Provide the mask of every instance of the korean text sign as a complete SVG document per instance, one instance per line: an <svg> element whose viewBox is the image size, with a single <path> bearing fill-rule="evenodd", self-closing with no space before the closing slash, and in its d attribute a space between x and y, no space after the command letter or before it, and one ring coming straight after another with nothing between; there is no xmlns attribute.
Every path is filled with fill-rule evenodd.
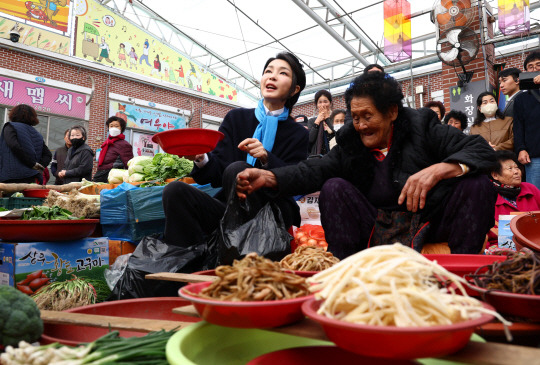
<svg viewBox="0 0 540 365"><path fill-rule="evenodd" d="M21 104L26 104L31 106L38 112L51 113L81 119L85 119L86 102L86 95L66 90L51 87L40 84L36 84L20 80L3 77L0 77L0 104L15 106Z"/></svg>
<svg viewBox="0 0 540 365"><path fill-rule="evenodd" d="M120 117L126 120L128 128L135 128L142 129L153 132L159 132L177 129L185 128L185 119L183 116L176 114L159 110L118 102L110 102L109 115Z"/></svg>

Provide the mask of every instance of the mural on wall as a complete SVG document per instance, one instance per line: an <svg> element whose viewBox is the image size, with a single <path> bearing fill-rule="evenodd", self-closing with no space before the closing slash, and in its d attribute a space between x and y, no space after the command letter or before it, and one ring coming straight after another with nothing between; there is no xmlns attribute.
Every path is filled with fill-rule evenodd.
<svg viewBox="0 0 540 365"><path fill-rule="evenodd" d="M172 49L157 39L151 36L109 9L92 0L80 0L79 3L85 3L87 7L83 5L77 6L74 10L76 17L77 30L74 56L143 75L152 77L162 81L175 84L232 101L237 101L237 90L218 77L212 74L182 54Z"/></svg>
<svg viewBox="0 0 540 365"><path fill-rule="evenodd" d="M19 27L20 37L19 42L28 46L39 48L45 50L54 52L65 55L69 55L70 45L70 38L62 35L51 32L35 27L30 24L23 24L19 23ZM16 23L15 21L0 17L0 37L9 37L9 33L10 31Z"/></svg>
<svg viewBox="0 0 540 365"><path fill-rule="evenodd" d="M68 0L35 0L31 1L13 0L0 0L0 13L13 17L20 23L25 23L28 27L35 24L68 34L70 29L68 29L71 7L71 2Z"/></svg>

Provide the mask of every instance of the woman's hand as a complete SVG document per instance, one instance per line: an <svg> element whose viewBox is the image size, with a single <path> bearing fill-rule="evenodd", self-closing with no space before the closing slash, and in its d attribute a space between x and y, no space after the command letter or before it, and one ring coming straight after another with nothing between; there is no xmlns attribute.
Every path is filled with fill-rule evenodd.
<svg viewBox="0 0 540 365"><path fill-rule="evenodd" d="M406 199L407 210L414 212L424 208L427 194L439 181L458 176L463 173L461 167L456 163L438 163L424 169L409 177L398 199L398 204L401 205Z"/></svg>
<svg viewBox="0 0 540 365"><path fill-rule="evenodd" d="M326 120L330 116L330 112L329 108L325 107L323 107L318 111L318 115L314 123L318 126L319 126L322 121Z"/></svg>
<svg viewBox="0 0 540 365"><path fill-rule="evenodd" d="M249 194L264 187L268 187L273 188L277 187L277 181L274 174L267 170L253 168L249 168L237 174L236 183L236 188L237 196L241 199L246 199L248 194Z"/></svg>
<svg viewBox="0 0 540 365"><path fill-rule="evenodd" d="M268 153L263 146L263 145L258 139L254 138L247 138L241 142L238 146L239 149L246 152L255 158L260 160L263 165L268 162Z"/></svg>
<svg viewBox="0 0 540 365"><path fill-rule="evenodd" d="M326 132L330 134L334 133L333 132L332 129L328 126L326 122L324 122L324 127Z"/></svg>
<svg viewBox="0 0 540 365"><path fill-rule="evenodd" d="M534 83L536 84L540 84L540 75L537 75L533 80Z"/></svg>
<svg viewBox="0 0 540 365"><path fill-rule="evenodd" d="M530 157L527 151L525 150L523 150L519 152L518 159L519 162L524 165L527 164L528 164L531 162Z"/></svg>
<svg viewBox="0 0 540 365"><path fill-rule="evenodd" d="M59 172L58 173L58 177L63 179L65 177L66 171L67 170L63 170Z"/></svg>

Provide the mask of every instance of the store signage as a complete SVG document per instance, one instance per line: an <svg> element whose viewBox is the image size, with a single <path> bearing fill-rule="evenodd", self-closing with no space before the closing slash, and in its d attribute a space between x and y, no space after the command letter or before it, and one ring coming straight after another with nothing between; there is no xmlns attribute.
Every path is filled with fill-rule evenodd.
<svg viewBox="0 0 540 365"><path fill-rule="evenodd" d="M140 106L114 101L110 101L109 116L117 116L126 120L128 128L134 128L143 129L152 132L157 132L185 128L185 119L183 116L176 114L159 110L146 108Z"/></svg>
<svg viewBox="0 0 540 365"><path fill-rule="evenodd" d="M479 94L486 91L486 86L484 81L475 81L462 86L454 86L450 87L450 109L462 111L467 115L468 128L466 129L467 133L474 122L477 112L476 100ZM494 87L490 86L490 91L492 91Z"/></svg>
<svg viewBox="0 0 540 365"><path fill-rule="evenodd" d="M14 106L21 104L26 104L32 106L39 113L49 113L81 119L85 119L86 103L86 95L52 87L4 77L0 77L0 104Z"/></svg>
<svg viewBox="0 0 540 365"><path fill-rule="evenodd" d="M42 77L36 77L35 80L40 83L45 83L46 81L46 79Z"/></svg>

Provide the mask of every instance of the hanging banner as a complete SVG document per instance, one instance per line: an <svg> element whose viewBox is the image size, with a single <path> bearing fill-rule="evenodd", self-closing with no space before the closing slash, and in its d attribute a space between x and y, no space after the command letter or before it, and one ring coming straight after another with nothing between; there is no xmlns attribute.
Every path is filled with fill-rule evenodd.
<svg viewBox="0 0 540 365"><path fill-rule="evenodd" d="M411 58L412 50L410 10L410 3L405 0L386 0L384 3L384 36L385 40L384 53L387 58L392 62L397 62Z"/></svg>
<svg viewBox="0 0 540 365"><path fill-rule="evenodd" d="M237 101L237 90L224 81L184 55L170 48L159 39L152 36L108 8L93 0L87 0L86 12L80 14L76 9L77 32L76 36L74 56L125 71L154 78L159 81L174 84L231 101Z"/></svg>
<svg viewBox="0 0 540 365"><path fill-rule="evenodd" d="M530 27L530 19L529 0L498 0L498 16L499 28L504 35L512 35L525 33L529 33Z"/></svg>
<svg viewBox="0 0 540 365"><path fill-rule="evenodd" d="M85 119L86 103L86 95L52 87L4 77L0 77L0 104L14 106L21 104L26 104L31 106L38 112L49 113L72 117L80 119ZM36 77L36 80L41 78Z"/></svg>
<svg viewBox="0 0 540 365"><path fill-rule="evenodd" d="M183 116L176 114L162 111L114 101L111 101L109 105L109 115L123 118L127 123L127 128L134 128L143 129L152 132L160 132L169 130L185 128L185 119Z"/></svg>
<svg viewBox="0 0 540 365"><path fill-rule="evenodd" d="M62 32L66 35L70 34L69 21L72 3L68 0L39 0L31 1L9 0L2 0L0 3L0 13L9 16L18 22L20 26L28 25L29 26L35 25L53 30L57 32Z"/></svg>

